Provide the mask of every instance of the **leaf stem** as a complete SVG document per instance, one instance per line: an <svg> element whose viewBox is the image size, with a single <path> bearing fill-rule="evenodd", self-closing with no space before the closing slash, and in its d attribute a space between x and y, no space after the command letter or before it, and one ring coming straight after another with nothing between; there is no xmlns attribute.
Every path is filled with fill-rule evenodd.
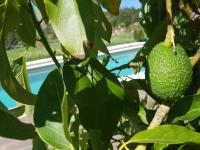
<svg viewBox="0 0 200 150"><path fill-rule="evenodd" d="M167 47L171 47L169 46L173 45L173 49L175 52L175 46L174 37L175 35L173 26L173 22L172 7L172 1L170 0L166 0L166 9L168 22L167 31L166 37L164 42L164 46Z"/></svg>
<svg viewBox="0 0 200 150"><path fill-rule="evenodd" d="M40 22L37 21L35 13L33 9L33 7L31 3L31 0L29 0L28 5L28 6L30 10L30 12L32 16L33 21L36 27L38 33L41 38L41 41L49 54L54 62L58 69L61 70L61 66L55 56L47 40L41 27Z"/></svg>

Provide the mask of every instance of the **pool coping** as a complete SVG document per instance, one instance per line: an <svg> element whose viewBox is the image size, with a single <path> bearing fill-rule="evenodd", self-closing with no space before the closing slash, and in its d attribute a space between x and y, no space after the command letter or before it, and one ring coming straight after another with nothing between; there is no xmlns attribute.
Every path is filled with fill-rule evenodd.
<svg viewBox="0 0 200 150"><path fill-rule="evenodd" d="M112 54L124 51L129 51L127 50L133 49L142 48L145 42L136 42L132 43L129 43L112 46L109 46L108 49L110 52ZM41 59L33 61L31 61L27 62L27 70L30 70L44 67L49 66L55 65L54 64L54 63L52 59L50 58L44 58L46 59ZM64 57L60 56L55 57L57 58L58 62L62 64L63 62L63 58ZM103 54L105 53L99 52L98 56L102 56L106 54Z"/></svg>

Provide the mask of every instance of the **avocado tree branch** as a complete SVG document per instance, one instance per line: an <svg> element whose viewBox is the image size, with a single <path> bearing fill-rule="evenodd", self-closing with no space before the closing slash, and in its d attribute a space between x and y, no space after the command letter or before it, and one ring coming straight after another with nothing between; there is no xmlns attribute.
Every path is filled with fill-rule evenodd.
<svg viewBox="0 0 200 150"><path fill-rule="evenodd" d="M150 129L154 128L155 127L160 125L166 117L170 109L170 107L166 105L162 104L161 104L157 110L152 121L151 122L147 130ZM146 150L146 146L148 145L142 144L141 144L137 146L135 150Z"/></svg>
<svg viewBox="0 0 200 150"><path fill-rule="evenodd" d="M168 22L167 31L166 37L164 42L164 46L167 47L171 47L169 46L173 45L173 49L175 52L175 46L174 37L175 35L173 26L173 22L172 7L172 1L170 0L166 0L166 9Z"/></svg>
<svg viewBox="0 0 200 150"><path fill-rule="evenodd" d="M196 24L195 28L196 27L200 32L200 14L197 13L193 10L192 9L189 4L189 3L184 0L179 0L179 9L186 15L188 19Z"/></svg>
<svg viewBox="0 0 200 150"><path fill-rule="evenodd" d="M191 63L193 67L197 64L200 59L200 48L199 48L196 53L191 59Z"/></svg>
<svg viewBox="0 0 200 150"><path fill-rule="evenodd" d="M34 10L33 11L33 7L30 0L29 0L28 5L28 6L30 10L30 12L32 16L32 18L38 33L41 38L41 41L49 54L54 62L58 69L61 70L61 66L56 58L56 57L53 52L45 36L41 27L40 22L37 21Z"/></svg>
<svg viewBox="0 0 200 150"><path fill-rule="evenodd" d="M143 67L146 61L146 57L145 56L141 56L136 60L132 60L126 64L124 64L118 67L116 67L110 70L111 72L114 71L121 70L119 71L129 68L134 68Z"/></svg>
<svg viewBox="0 0 200 150"><path fill-rule="evenodd" d="M171 108L167 105L161 104L157 110L154 117L149 126L148 129L151 129L155 127L160 125L166 117L170 109Z"/></svg>
<svg viewBox="0 0 200 150"><path fill-rule="evenodd" d="M183 0L179 0L179 8L182 12L183 10L184 15L185 13L186 15L191 21L195 21L200 20L200 14L197 13L193 11L189 4Z"/></svg>

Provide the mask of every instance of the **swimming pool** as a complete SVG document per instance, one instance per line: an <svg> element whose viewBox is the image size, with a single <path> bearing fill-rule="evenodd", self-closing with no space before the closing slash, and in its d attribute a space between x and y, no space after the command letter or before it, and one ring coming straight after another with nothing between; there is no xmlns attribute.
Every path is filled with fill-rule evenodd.
<svg viewBox="0 0 200 150"><path fill-rule="evenodd" d="M55 68L55 66L54 65L50 65L45 67L28 70L30 85L31 83L31 88L33 93L37 94L43 82L47 76L49 72ZM108 64L107 67L107 69L111 69L122 65L127 63L135 57L135 55L139 49L138 47L138 49L134 49L126 51L120 52L116 52L112 54L112 58L113 56L114 60L111 59ZM4 103L6 107L11 108L16 106L16 105L12 98L10 98L7 94L2 88L0 85L0 101ZM122 70L120 73L118 71L112 72L117 74L119 73L119 76L124 76L133 74L133 70L131 69L124 69L126 70ZM102 57L103 56L100 56L100 60ZM144 70L145 69L141 70L144 71ZM115 60L117 61L114 61Z"/></svg>

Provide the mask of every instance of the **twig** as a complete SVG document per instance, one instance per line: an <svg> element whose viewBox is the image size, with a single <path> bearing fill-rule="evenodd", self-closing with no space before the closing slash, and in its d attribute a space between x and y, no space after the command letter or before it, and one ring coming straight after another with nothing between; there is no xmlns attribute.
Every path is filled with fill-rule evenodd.
<svg viewBox="0 0 200 150"><path fill-rule="evenodd" d="M200 14L197 13L193 11L189 4L183 0L179 0L179 9L185 13L190 20L196 22L194 21L200 20Z"/></svg>
<svg viewBox="0 0 200 150"><path fill-rule="evenodd" d="M122 70L129 68L130 68L129 64L125 64L123 65L122 65L118 67L116 67L110 70L111 72L115 71Z"/></svg>
<svg viewBox="0 0 200 150"><path fill-rule="evenodd" d="M199 48L196 53L191 59L191 63L193 67L197 64L200 59L200 48Z"/></svg>
<svg viewBox="0 0 200 150"><path fill-rule="evenodd" d="M118 139L117 139L113 137L110 139L113 140L111 143L121 142L123 139L124 138Z"/></svg>
<svg viewBox="0 0 200 150"><path fill-rule="evenodd" d="M144 63L145 62L129 62L131 63L124 64L118 67L114 68L110 70L111 72L114 71L120 70L121 71L125 69L133 68L142 67Z"/></svg>
<svg viewBox="0 0 200 150"><path fill-rule="evenodd" d="M122 129L118 127L117 126L117 130L123 134L124 136L128 136L128 134Z"/></svg>
<svg viewBox="0 0 200 150"><path fill-rule="evenodd" d="M196 24L195 28L196 26L196 30L197 28L200 32L200 14L196 13L190 6L188 2L184 0L179 0L179 9L186 15L188 19Z"/></svg>
<svg viewBox="0 0 200 150"><path fill-rule="evenodd" d="M37 31L41 38L41 41L49 54L59 70L61 70L61 66L55 56L45 36L40 25L40 22L37 21L33 8L33 7L30 0L29 0L28 4L30 11L30 12L32 16L33 21L36 27Z"/></svg>
<svg viewBox="0 0 200 150"><path fill-rule="evenodd" d="M165 118L168 113L170 109L170 107L166 105L162 104L161 104L157 110L155 115L148 128L149 129L151 129L155 127L160 125Z"/></svg>
<svg viewBox="0 0 200 150"><path fill-rule="evenodd" d="M132 60L126 64L124 64L118 67L116 67L110 70L111 72L114 71L127 69L132 68L142 67L144 64L146 60L146 56L141 56L137 57L137 58Z"/></svg>
<svg viewBox="0 0 200 150"><path fill-rule="evenodd" d="M39 24L43 24L42 23L46 18L43 17L39 22Z"/></svg>

